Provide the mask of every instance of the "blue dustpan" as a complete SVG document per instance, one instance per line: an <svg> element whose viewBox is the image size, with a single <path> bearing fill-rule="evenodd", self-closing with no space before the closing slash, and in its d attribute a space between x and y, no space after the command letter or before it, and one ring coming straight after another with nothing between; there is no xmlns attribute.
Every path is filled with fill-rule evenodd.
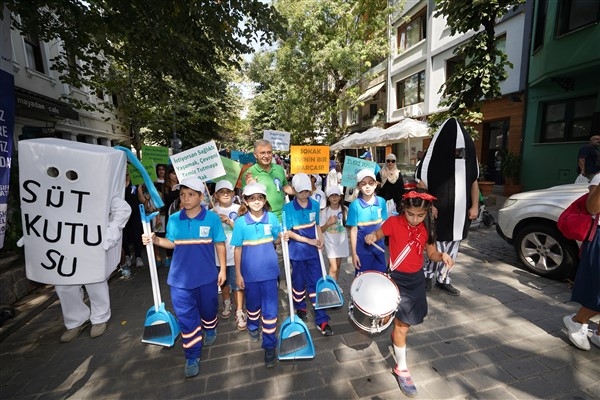
<svg viewBox="0 0 600 400"><path fill-rule="evenodd" d="M344 303L343 295L338 284L331 276L327 275L325 270L323 254L321 249L318 249L319 258L322 276L316 283L316 298L314 308L317 310L321 309L341 307ZM318 232L316 224L315 227L315 237L318 238Z"/></svg>

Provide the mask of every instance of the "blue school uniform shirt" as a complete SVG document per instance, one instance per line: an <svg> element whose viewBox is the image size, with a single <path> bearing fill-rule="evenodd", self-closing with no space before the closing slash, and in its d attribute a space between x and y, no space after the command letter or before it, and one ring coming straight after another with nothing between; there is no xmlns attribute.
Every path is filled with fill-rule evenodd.
<svg viewBox="0 0 600 400"><path fill-rule="evenodd" d="M176 244L174 250L167 283L171 286L186 289L192 289L217 281L219 270L214 266L215 252L215 243L226 242L226 237L219 216L202 206L200 214L193 218L189 218L183 209L170 216L167 227L166 238Z"/></svg>
<svg viewBox="0 0 600 400"><path fill-rule="evenodd" d="M280 223L275 214L271 212L265 212L259 221L254 220L249 212L235 220L230 245L237 247L242 247L241 268L241 273L245 282L259 282L276 279L279 275L279 270L278 259L273 242L277 239L280 231Z"/></svg>
<svg viewBox="0 0 600 400"><path fill-rule="evenodd" d="M380 228L382 224L388 217L387 212L386 201L381 197L375 195L375 201L372 205L367 203L360 197L354 200L349 207L346 222L346 226L352 227L357 226L357 239L356 250L358 257L362 254L367 254L380 251L365 243L364 239L366 235L375 231ZM385 248L384 239L382 238L376 242L380 247Z"/></svg>
<svg viewBox="0 0 600 400"><path fill-rule="evenodd" d="M288 230L292 230L299 235L312 239L316 239L315 225L319 224L320 206L318 202L309 197L309 203L305 209L295 199L284 205L283 212L285 215L284 225ZM318 258L318 250L315 246L293 240L289 240L289 252L291 260L308 260Z"/></svg>

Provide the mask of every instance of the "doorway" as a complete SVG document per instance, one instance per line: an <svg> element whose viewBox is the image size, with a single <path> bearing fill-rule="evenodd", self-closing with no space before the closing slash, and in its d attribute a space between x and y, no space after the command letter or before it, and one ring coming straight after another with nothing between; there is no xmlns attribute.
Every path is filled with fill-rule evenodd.
<svg viewBox="0 0 600 400"><path fill-rule="evenodd" d="M488 122L484 122L483 127L482 153L481 156L482 158L480 162L487 167L488 175L487 179L492 180L498 185L503 184L503 178L500 169L502 155L506 153L507 149L507 143L509 123L509 119Z"/></svg>

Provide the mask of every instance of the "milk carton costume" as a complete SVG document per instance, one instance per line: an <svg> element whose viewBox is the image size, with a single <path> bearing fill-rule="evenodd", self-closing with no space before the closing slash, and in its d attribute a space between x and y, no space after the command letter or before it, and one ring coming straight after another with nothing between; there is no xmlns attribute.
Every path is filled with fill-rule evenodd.
<svg viewBox="0 0 600 400"><path fill-rule="evenodd" d="M132 210L123 199L125 182L126 156L124 152L107 147L53 138L21 140L18 145L19 153L21 205L25 252L26 274L30 280L54 285L61 304L65 325L68 330L81 329L90 321L93 325L104 324L111 318L110 303L107 280L121 259L121 232ZM83 302L83 284L90 299L91 309Z"/></svg>

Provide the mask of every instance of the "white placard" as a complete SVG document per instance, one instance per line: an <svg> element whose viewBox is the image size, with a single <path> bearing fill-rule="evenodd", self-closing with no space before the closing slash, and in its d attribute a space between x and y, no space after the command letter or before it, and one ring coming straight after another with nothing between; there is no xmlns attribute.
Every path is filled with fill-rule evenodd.
<svg viewBox="0 0 600 400"><path fill-rule="evenodd" d="M177 154L170 156L170 158L180 182L187 177L196 177L204 181L221 177L226 174L221 158L214 140L204 144Z"/></svg>
<svg viewBox="0 0 600 400"><path fill-rule="evenodd" d="M264 133L263 139L268 140L272 145L273 150L284 151L289 151L291 134L289 132L281 131L269 130L265 130Z"/></svg>
<svg viewBox="0 0 600 400"><path fill-rule="evenodd" d="M126 161L125 152L103 146L52 138L19 140L18 150L20 173L19 178L27 279L48 284L85 284L105 281L118 265L122 249L120 242L106 252L103 247L110 215L112 197L124 198Z"/></svg>

